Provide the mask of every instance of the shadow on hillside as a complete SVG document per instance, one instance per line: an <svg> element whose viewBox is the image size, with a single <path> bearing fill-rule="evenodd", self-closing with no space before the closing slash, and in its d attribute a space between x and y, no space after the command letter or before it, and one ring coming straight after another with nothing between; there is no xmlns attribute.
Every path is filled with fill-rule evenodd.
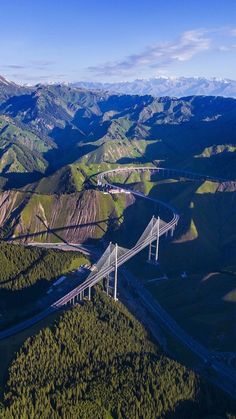
<svg viewBox="0 0 236 419"><path fill-rule="evenodd" d="M143 156L141 156L139 157L134 158L130 157L123 157L118 160L117 161L118 164L143 164L148 162L148 160Z"/></svg>
<svg viewBox="0 0 236 419"><path fill-rule="evenodd" d="M235 192L230 192L224 193L219 192L213 193L195 194L193 208L191 208L191 218L193 219L196 228L197 236L194 241L188 241L184 243L172 243L173 252L179 255L183 252L190 261L194 261L195 269L202 262L208 266L212 263L217 267L231 265L236 259L236 226L235 213L236 209ZM179 228L184 225L184 216L180 222ZM191 244L193 245L191 251Z"/></svg>
<svg viewBox="0 0 236 419"><path fill-rule="evenodd" d="M115 242L118 242L119 245L126 247L132 247L136 242L139 238L147 226L151 219L153 215L158 213L159 211L158 205L156 205L152 202L141 198L138 198L130 205L123 211L123 215L122 222L114 231L110 233L110 239Z"/></svg>
<svg viewBox="0 0 236 419"><path fill-rule="evenodd" d="M4 313L0 325L0 330L4 330L26 319L35 315L40 311L42 311L42 307L40 305L42 297L44 297L46 292L49 287L58 277L58 275L51 278L50 277L50 281L45 278L38 279L37 282L20 290L0 289L0 310Z"/></svg>
<svg viewBox="0 0 236 419"><path fill-rule="evenodd" d="M152 188L149 195L168 203L172 202L174 206L180 214L180 219L174 235L174 240L169 240L161 239L160 256L167 272L171 274L179 274L184 271L193 272L201 272L207 270L218 270L225 266L233 265L236 255L236 226L235 213L236 209L235 192L196 193L197 189L201 186L202 182L196 182L191 181L187 182L160 183ZM141 198L136 198L134 203L125 209L123 213L124 221L111 235L112 240L116 241L125 247L131 247L140 236L149 222L153 214L167 221L170 219L170 214L166 212L164 207L145 200ZM138 184L129 183L130 188L139 185L139 190L142 190L142 183Z"/></svg>
<svg viewBox="0 0 236 419"><path fill-rule="evenodd" d="M232 412L233 414L236 410L236 405L235 401L231 397L227 395L221 390L216 387L202 380L198 384L196 388L195 400L181 400L175 405L173 409L169 410L163 417L163 419L222 419L227 417L227 412Z"/></svg>
<svg viewBox="0 0 236 419"><path fill-rule="evenodd" d="M153 97L149 95L145 95L140 97L139 95L122 95L118 96L114 94L110 96L104 101L99 102L99 106L103 114L104 113L113 110L119 113L119 117L126 116L128 110L132 117L138 119L139 114L143 107L148 105L153 101ZM117 114L113 116L117 119Z"/></svg>
<svg viewBox="0 0 236 419"><path fill-rule="evenodd" d="M221 153L216 154L209 157L195 157L189 158L185 166L185 170L192 170L198 173L201 173L218 177L225 179L229 181L236 181L236 151L232 152L226 151Z"/></svg>
<svg viewBox="0 0 236 419"><path fill-rule="evenodd" d="M59 235L58 236L58 232L62 232L70 230L74 230L86 228L94 226L100 228L103 233L105 234L107 230L108 227L110 226L111 222L120 222L120 221L123 217L123 216L111 218L108 218L97 221L70 225L60 227L50 228L51 227L45 225L44 221L42 220L40 216L37 216L42 223L44 224L45 228L46 229L42 230L33 233L29 233L21 234L15 237L8 237L2 240L12 242L20 240L38 237L42 235L48 235L50 234L54 236L58 239L58 238L65 243L67 243L67 241ZM106 227L105 229L104 225L105 223Z"/></svg>
<svg viewBox="0 0 236 419"><path fill-rule="evenodd" d="M11 289L3 289L5 288L0 289L0 302L1 300L0 307L2 309L13 309L27 305L31 306L32 302L39 299L42 294L44 294L50 283L52 283L59 276L52 278L49 281L45 278L38 279L36 283L27 287L23 288L19 290ZM13 282L14 280L13 278L8 282Z"/></svg>
<svg viewBox="0 0 236 419"><path fill-rule="evenodd" d="M149 135L145 138L149 141L153 141L153 143L147 145L144 156L146 160L151 161L155 160L164 161L164 165L168 167L178 167L184 169L200 170L204 173L225 177L230 179L232 177L232 171L235 165L235 152L224 152L219 154L213 155L208 158L203 158L195 159L194 156L199 155L208 147L213 147L213 154L215 146L225 144L234 144L233 140L227 131L227 122L222 118L216 121L207 121L187 122L180 124L156 124L156 113L151 121L151 118L148 122L148 126L150 126ZM133 158L131 162L136 162ZM230 168L225 167L225 163ZM236 176L235 170L233 176ZM161 141L156 141L158 139Z"/></svg>
<svg viewBox="0 0 236 419"><path fill-rule="evenodd" d="M4 176L5 180L6 178L6 182L3 189L6 190L11 189L15 189L24 187L29 184L31 184L38 181L45 176L44 174L40 172L34 171L35 172L23 173L17 173L19 172L13 173L5 173Z"/></svg>
<svg viewBox="0 0 236 419"><path fill-rule="evenodd" d="M22 211L27 204L30 198L30 195L26 194L23 199L18 206L11 211L9 216L7 220L7 231L5 231L5 235L8 236L12 234L17 223L19 217ZM1 234L3 234L4 230L5 229L1 228L0 229ZM4 200L2 205L6 202ZM0 238L3 240L4 240L4 238ZM7 196L6 201L8 198Z"/></svg>
<svg viewBox="0 0 236 419"><path fill-rule="evenodd" d="M162 201L168 204L173 200L173 197L180 196L186 193L186 188L189 192L189 196L185 197L185 207L184 212L176 206L178 205L172 204L184 219L184 226L182 223L181 229L178 230L178 234L188 231L191 223L191 211L189 207L192 199L196 191L201 183L189 181L186 182L163 183L153 186L148 195L148 197L152 197ZM127 229L129 222L133 232L136 231L142 232L154 214L155 218L159 215L161 219L167 222L171 220L172 216L172 212L163 205L150 201L146 200L143 198L136 198L135 203L124 210L124 224L127 223ZM135 189L145 193L145 185L141 182L137 182L135 183L129 183L128 185L130 189L137 188ZM152 182L165 179L155 174L150 177ZM124 185L130 180L130 173L124 179ZM117 185L122 187L122 183L115 183Z"/></svg>
<svg viewBox="0 0 236 419"><path fill-rule="evenodd" d="M54 173L59 169L64 166L68 164L71 164L75 162L81 157L84 155L97 149L98 146L96 146L89 144L84 144L79 146L78 147L76 143L72 148L69 144L68 147L69 148L50 150L44 155L44 158L50 163L46 172L46 176L48 176Z"/></svg>
<svg viewBox="0 0 236 419"><path fill-rule="evenodd" d="M92 142L96 141L106 135L106 134L111 123L110 121L103 121L103 116L101 115L92 114L90 113L88 117L86 114L87 110L85 109L79 109L76 113L72 122L79 130L83 132L83 139L88 140Z"/></svg>
<svg viewBox="0 0 236 419"><path fill-rule="evenodd" d="M33 261L26 269L19 272L18 274L7 280L3 281L0 282L0 286L16 281L23 275L23 276L26 275L42 261L45 255L43 257L41 256L36 259L38 260Z"/></svg>
<svg viewBox="0 0 236 419"><path fill-rule="evenodd" d="M37 98L34 93L30 94L24 94L17 96L13 96L8 99L0 105L0 111L3 111L7 109L7 114L13 116L11 117L16 117L19 111L23 112L24 111L28 111L29 109L30 108L35 106L37 101Z"/></svg>
<svg viewBox="0 0 236 419"><path fill-rule="evenodd" d="M190 400L183 400L179 402L178 402L174 408L174 409L166 413L163 417L163 419L195 419L200 416L196 416L199 414L199 405L196 401Z"/></svg>

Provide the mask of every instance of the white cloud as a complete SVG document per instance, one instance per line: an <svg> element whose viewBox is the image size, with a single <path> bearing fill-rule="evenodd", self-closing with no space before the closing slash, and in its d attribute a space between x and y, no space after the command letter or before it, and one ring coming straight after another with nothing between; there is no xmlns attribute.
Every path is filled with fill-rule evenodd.
<svg viewBox="0 0 236 419"><path fill-rule="evenodd" d="M109 76L116 75L118 71L125 75L130 72L144 67L155 68L158 70L169 65L173 62L178 61L187 61L197 54L210 49L211 45L211 39L206 36L207 31L199 29L200 30L192 30L184 32L181 36L173 41L162 43L147 47L143 52L128 56L122 60L114 62L109 62L101 65L89 67L89 71L98 75L104 75Z"/></svg>

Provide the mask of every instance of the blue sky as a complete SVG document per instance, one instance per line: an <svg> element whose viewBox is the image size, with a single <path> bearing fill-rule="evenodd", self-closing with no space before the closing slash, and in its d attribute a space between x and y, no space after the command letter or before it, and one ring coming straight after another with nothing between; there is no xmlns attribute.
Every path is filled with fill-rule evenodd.
<svg viewBox="0 0 236 419"><path fill-rule="evenodd" d="M0 47L1 53L0 74L14 81L33 84L39 82L62 81L118 81L154 77L159 75L174 76L199 76L236 79L236 0L171 0L167 1L151 0L83 0L0 0L1 23L0 28Z"/></svg>

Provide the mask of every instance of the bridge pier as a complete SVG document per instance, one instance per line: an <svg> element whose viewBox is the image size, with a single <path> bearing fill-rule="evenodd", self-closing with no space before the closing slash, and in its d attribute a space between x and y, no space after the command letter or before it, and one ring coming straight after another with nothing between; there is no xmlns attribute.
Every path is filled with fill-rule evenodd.
<svg viewBox="0 0 236 419"><path fill-rule="evenodd" d="M106 279L106 291L107 295L109 295L109 291L110 281L110 276L109 273Z"/></svg>
<svg viewBox="0 0 236 419"><path fill-rule="evenodd" d="M91 287L88 287L88 299L90 302L91 298Z"/></svg>
<svg viewBox="0 0 236 419"><path fill-rule="evenodd" d="M115 301L119 300L117 298L117 289L118 273L118 266L117 261L118 263L118 246L116 242L115 249L115 264L114 281L114 299Z"/></svg>

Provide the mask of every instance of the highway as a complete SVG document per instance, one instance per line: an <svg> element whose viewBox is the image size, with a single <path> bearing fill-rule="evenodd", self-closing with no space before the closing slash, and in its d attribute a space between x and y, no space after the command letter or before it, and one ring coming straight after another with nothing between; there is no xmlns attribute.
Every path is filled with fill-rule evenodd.
<svg viewBox="0 0 236 419"><path fill-rule="evenodd" d="M60 243L37 242L36 242L30 242L22 245L29 247L40 247L48 249L55 249L63 251L67 251L80 252L87 256L89 256L92 254L96 253L96 250L94 246L91 246L73 243L66 242Z"/></svg>
<svg viewBox="0 0 236 419"><path fill-rule="evenodd" d="M230 179L225 179L197 173L190 171L184 171L180 169L176 169L163 167L143 166L128 166L124 167L121 167L102 172L97 175L97 179L98 185L104 183L104 179L108 176L110 176L124 173L131 174L132 172L141 173L148 172L152 174L157 174L163 177L170 178L178 178L178 179L182 178L195 181L199 180L204 181L210 181L219 183L223 183L228 181Z"/></svg>
<svg viewBox="0 0 236 419"><path fill-rule="evenodd" d="M178 340L192 352L200 358L205 366L213 370L215 376L219 378L209 377L211 381L236 399L236 375L234 370L223 363L212 358L212 351L208 349L194 339L179 326L172 317L168 314L151 294L134 275L129 272L126 268L122 267L121 271L123 276L125 277L129 285L138 296L145 308L155 317L157 324L161 324L168 332Z"/></svg>
<svg viewBox="0 0 236 419"><path fill-rule="evenodd" d="M122 255L117 258L116 265L111 263L107 266L104 264L98 271L93 273L85 282L76 288L56 302L55 301L55 306L59 307L71 302L73 304L74 299L99 282L100 280L114 272L116 268L122 265L146 247L156 240L157 235L160 237L166 234L170 231L173 232L179 220L179 215L174 207L167 203L151 197L148 197L138 191L134 191L124 186L121 187L107 181L107 177L116 175L125 174L129 175L134 172L142 173L147 172L164 176L183 178L193 180L197 180L217 182L222 182L226 180L218 178L175 169L148 167L123 167L110 170L97 174L97 185L107 191L116 189L120 192L132 194L141 198L149 200L154 202L168 211L170 215L170 220L167 222L160 220L160 227L158 233L157 232L157 219L154 218L154 229L151 229L143 238L143 240L139 240L133 248L127 249Z"/></svg>
<svg viewBox="0 0 236 419"><path fill-rule="evenodd" d="M137 197L153 201L167 210L170 219L168 221L158 220L154 216L135 245L130 249L119 248L117 245L108 247L97 263L97 269L89 275L85 281L52 303L50 307L33 317L0 333L0 340L24 330L51 313L69 304L74 304L79 296L83 296L86 290L91 291L91 288L104 278L108 277L111 273L149 245L158 238L173 231L179 220L179 214L171 205L159 200L146 196L140 192L131 190L123 186L119 187L108 182L105 177L125 173L131 173L134 171L143 172L148 171L152 173L156 172L165 176L173 176L195 180L221 182L225 180L173 169L146 167L128 167L115 169L101 173L97 176L97 185L107 191L116 189L125 193L131 193ZM212 358L212 353L206 348L186 333L168 314L157 302L136 278L122 268L123 272L130 283L138 294L143 303L149 311L153 312L169 332L179 340L202 360L206 364L210 365L214 372L222 378L222 384L217 380L216 384L220 386L233 397L236 398L235 390L236 382L236 377L232 369L221 362ZM71 244L56 245L65 250L69 250ZM73 244L72 247L80 251L88 249ZM55 244L46 244L46 247L55 246Z"/></svg>
<svg viewBox="0 0 236 419"><path fill-rule="evenodd" d="M167 223L161 219L158 226L158 220L153 217L141 237L132 249L123 249L114 262L106 264L111 255L110 253L105 261L100 257L100 267L96 271L91 273L87 279L81 284L56 301L51 304L50 310L56 310L68 304L74 304L78 297L83 296L85 291L89 290L101 280L109 275L122 265L157 239L157 235L160 237L173 231L177 224L179 219L179 214L171 205L162 201L146 196L140 192L131 190L123 186L122 191L126 193L131 193L140 198L151 200L168 211L170 219ZM138 167L125 167L115 169L97 174L97 181L98 187L117 189L122 189L119 187L109 183L106 179L107 176L111 176L123 173L129 174L137 171L140 173L147 172L160 174L163 176L173 176L195 180L210 180L214 182L222 181L222 179L213 178L208 176L174 169L149 167ZM0 332L0 340L10 335L9 333L13 334L28 327L27 320L11 328L11 332L5 331ZM51 243L40 244L45 247L50 247L55 246L62 249L70 250L70 244L63 243L59 245ZM88 251L87 248L83 249L82 246L78 246L80 251ZM30 326L34 318L28 320ZM35 322L38 321L38 316L34 316ZM103 253L106 254L107 250Z"/></svg>
<svg viewBox="0 0 236 419"><path fill-rule="evenodd" d="M39 322L43 319L47 317L51 314L56 311L54 307L48 307L47 309L26 320L19 323L5 330L0 332L0 340L2 340L19 333L35 324Z"/></svg>

